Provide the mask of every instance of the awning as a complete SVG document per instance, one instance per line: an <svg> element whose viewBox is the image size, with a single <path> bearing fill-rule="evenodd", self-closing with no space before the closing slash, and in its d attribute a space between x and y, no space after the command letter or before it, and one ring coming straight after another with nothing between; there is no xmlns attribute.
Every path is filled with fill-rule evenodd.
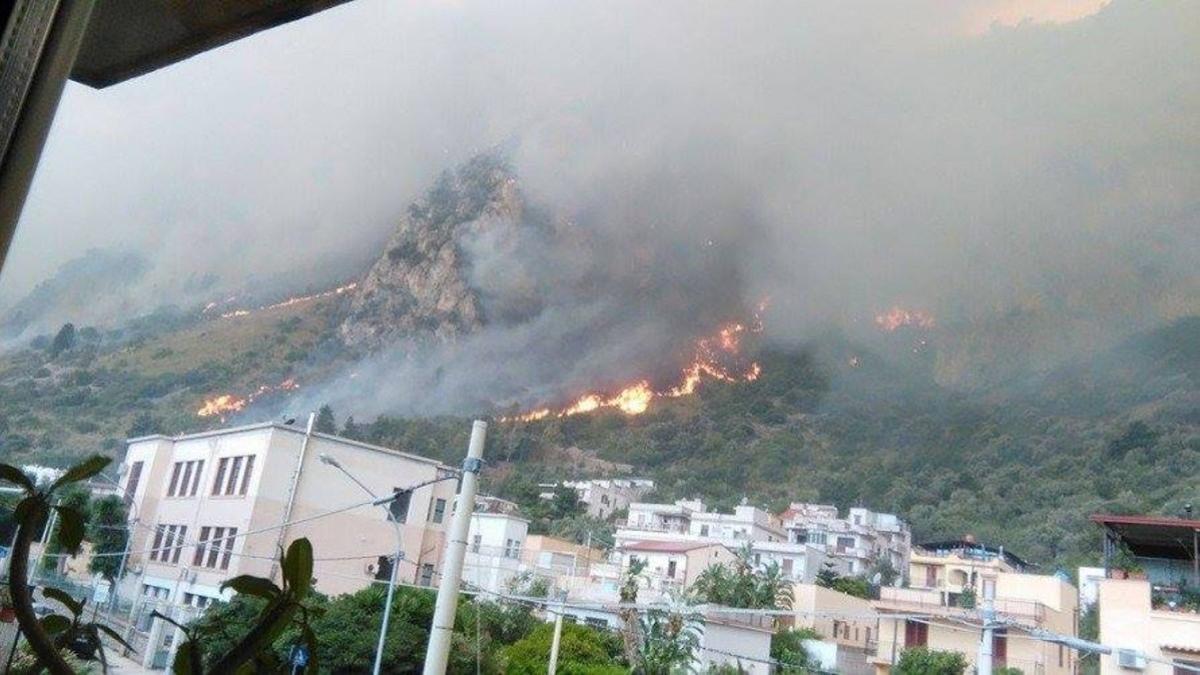
<svg viewBox="0 0 1200 675"><path fill-rule="evenodd" d="M349 0L100 0L93 11L81 49L71 74L71 79L95 87L105 87L166 66L222 45L341 4Z"/></svg>
<svg viewBox="0 0 1200 675"><path fill-rule="evenodd" d="M1195 520L1150 516L1127 516L1096 514L1089 519L1102 526L1124 543L1133 555L1152 558L1182 560L1194 560L1196 543L1194 538L1200 530L1200 520Z"/></svg>

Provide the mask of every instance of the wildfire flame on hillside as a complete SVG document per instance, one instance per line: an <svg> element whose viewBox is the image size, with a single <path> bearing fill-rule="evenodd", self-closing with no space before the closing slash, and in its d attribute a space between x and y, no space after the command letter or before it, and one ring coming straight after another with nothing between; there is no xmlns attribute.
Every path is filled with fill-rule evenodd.
<svg viewBox="0 0 1200 675"><path fill-rule="evenodd" d="M765 301L759 305L752 324L735 323L724 324L715 334L696 340L693 359L682 369L679 384L668 389L654 389L649 380L642 379L622 389L615 394L589 393L560 409L546 407L509 417L500 418L501 422L512 421L528 422L553 417L561 418L602 409L614 409L628 415L644 414L652 400L677 398L693 394L705 379L729 382L747 382L756 380L761 375L761 367L755 361L745 365L740 355L743 334L762 332L761 314L766 305Z"/></svg>
<svg viewBox="0 0 1200 675"><path fill-rule="evenodd" d="M275 385L262 384L254 391L244 397L231 394L223 394L205 399L202 406L197 410L197 416L202 417L218 416L223 423L226 415L242 411L257 398L268 393L287 391L298 389L300 385L292 378L288 378Z"/></svg>
<svg viewBox="0 0 1200 675"><path fill-rule="evenodd" d="M932 329L935 325L934 317L930 314L921 310L908 310L897 306L883 313L877 314L874 319L876 325L885 332L893 332L902 327L907 326L922 329Z"/></svg>
<svg viewBox="0 0 1200 675"><path fill-rule="evenodd" d="M315 294L292 297L276 303L261 306L255 309L237 309L221 313L219 317L224 319L235 318L249 315L255 312L284 308L346 293L357 288L357 281ZM217 307L221 303L209 302L201 313L206 313ZM236 295L223 301L228 303L236 299Z"/></svg>

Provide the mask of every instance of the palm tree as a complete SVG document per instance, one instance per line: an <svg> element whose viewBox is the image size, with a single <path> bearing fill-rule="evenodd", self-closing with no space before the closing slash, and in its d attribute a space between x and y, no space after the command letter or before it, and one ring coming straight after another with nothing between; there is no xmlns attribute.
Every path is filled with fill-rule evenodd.
<svg viewBox="0 0 1200 675"><path fill-rule="evenodd" d="M634 607L625 606L636 604L639 586L642 574L647 564L645 560L631 558L629 565L623 576L620 591L620 600L622 607L617 611L623 627L622 634L623 650L628 663L633 664L638 662L641 624L638 620L638 610Z"/></svg>
<svg viewBox="0 0 1200 675"><path fill-rule="evenodd" d="M699 636L695 627L696 619L694 615L658 610L651 610L640 620L641 648L637 659L630 662L637 664L635 670L640 675L668 675L690 671L694 653L699 644Z"/></svg>

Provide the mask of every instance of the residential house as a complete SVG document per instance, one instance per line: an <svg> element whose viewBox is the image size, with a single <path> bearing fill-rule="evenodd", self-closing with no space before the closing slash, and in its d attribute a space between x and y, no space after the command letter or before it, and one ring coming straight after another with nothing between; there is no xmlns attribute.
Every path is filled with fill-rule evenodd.
<svg viewBox="0 0 1200 675"><path fill-rule="evenodd" d="M924 545L914 550L910 566L911 588L884 587L873 605L880 616L875 654L871 660L879 674L888 673L906 648L919 647L962 652L974 667L982 634L982 606L989 605L1000 620L1010 622L1010 627L995 631L992 645L994 666L1016 667L1024 672L1063 675L1073 674L1079 655L1062 645L1031 639L1030 628L1073 637L1077 631L1078 594L1075 588L1058 576L1027 574L1018 571L1029 567L1020 558L1000 548L982 546L968 539Z"/></svg>
<svg viewBox="0 0 1200 675"><path fill-rule="evenodd" d="M604 520L617 512L627 508L633 503L654 489L654 482L648 479L636 478L614 478L610 479L595 479L575 481L566 481L561 484L575 490L580 502L585 504L587 515ZM555 493L549 490L539 495L543 498L552 499ZM540 487L552 489L559 487L558 483L551 483Z"/></svg>
<svg viewBox="0 0 1200 675"><path fill-rule="evenodd" d="M641 578L641 587L644 591L639 591L639 602L665 600L684 591L691 586L708 567L719 564L732 564L737 560L734 552L722 544L702 541L642 541L624 543L617 548L623 574L636 561L646 562Z"/></svg>
<svg viewBox="0 0 1200 675"><path fill-rule="evenodd" d="M492 593L504 593L509 591L514 579L523 573L522 554L527 534L529 521L511 513L479 511L472 514L468 535L468 546L463 565L462 580L469 587L480 588Z"/></svg>
<svg viewBox="0 0 1200 675"><path fill-rule="evenodd" d="M777 564L787 579L799 582L812 582L828 562L839 573L850 574L849 564L843 559L830 554L824 546L788 541L788 535L777 518L765 510L744 504L736 507L732 513L711 512L700 500L679 500L672 504L635 503L630 506L628 519L619 525L614 538L618 547L629 542L654 541L719 543L738 553L747 550L754 565L760 569L772 564Z"/></svg>
<svg viewBox="0 0 1200 675"><path fill-rule="evenodd" d="M833 646L828 649L835 665L834 671L848 675L869 673L874 671L868 664L868 657L873 652L878 634L878 616L870 601L810 583L798 583L793 585L793 625L798 628L811 628L822 636L822 641Z"/></svg>
<svg viewBox="0 0 1200 675"><path fill-rule="evenodd" d="M559 538L546 535L527 535L521 558L522 562L527 568L534 569L556 576L572 576L586 575L593 565L605 562L606 557L603 551Z"/></svg>
<svg viewBox="0 0 1200 675"><path fill-rule="evenodd" d="M1100 675L1114 675L1140 672L1149 675L1193 674L1200 671L1200 597L1195 589L1200 589L1200 519L1126 515L1092 515L1091 520L1104 528L1104 577L1098 582L1099 642L1117 649L1112 653L1100 657Z"/></svg>
<svg viewBox="0 0 1200 675"><path fill-rule="evenodd" d="M837 506L805 503L793 503L779 517L787 534L786 541L821 547L831 557L844 560L850 575L866 575L878 563L885 561L902 576L907 568L911 545L911 533L907 525L895 515L875 512L862 507L852 507L845 518L840 518Z"/></svg>

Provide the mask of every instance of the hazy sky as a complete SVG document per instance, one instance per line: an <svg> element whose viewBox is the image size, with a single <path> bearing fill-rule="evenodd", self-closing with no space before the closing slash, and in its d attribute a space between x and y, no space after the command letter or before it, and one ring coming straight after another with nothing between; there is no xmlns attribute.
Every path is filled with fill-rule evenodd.
<svg viewBox="0 0 1200 675"><path fill-rule="evenodd" d="M646 239L686 260L717 256L746 300L771 295L775 336L799 336L821 319L855 322L893 304L920 307L957 321L988 321L1015 311L1067 315L1084 326L1196 312L1200 257L1200 3L1081 0L813 2L431 2L357 1L105 90L69 85L0 285L0 298L10 301L89 246L130 248L151 255L154 268L143 285L127 293L149 309L190 276L215 272L229 287L295 270L320 281L348 274L386 238L405 205L440 171L498 143L510 147L530 196L634 246Z"/></svg>

